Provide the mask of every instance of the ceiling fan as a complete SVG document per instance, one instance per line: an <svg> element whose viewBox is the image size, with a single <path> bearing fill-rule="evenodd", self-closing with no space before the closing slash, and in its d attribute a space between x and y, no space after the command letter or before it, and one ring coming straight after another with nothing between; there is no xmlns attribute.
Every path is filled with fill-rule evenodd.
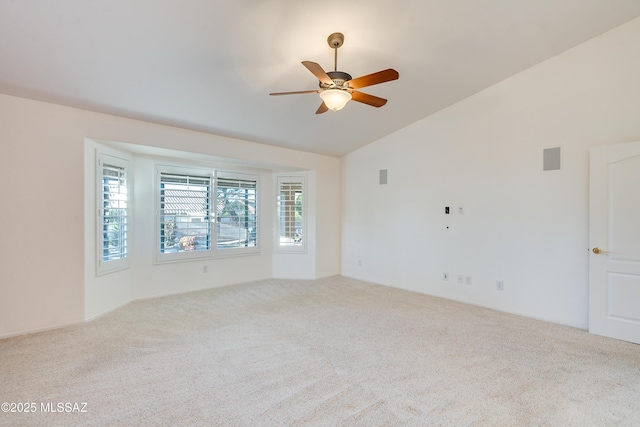
<svg viewBox="0 0 640 427"><path fill-rule="evenodd" d="M358 90L362 88L398 79L400 74L394 69L387 69L353 79L350 74L337 70L337 50L344 44L344 35L340 33L332 33L327 40L329 46L334 49L334 71L325 72L319 64L309 61L302 61L303 65L319 80L319 89L302 91L270 93L274 96L313 93L318 93L323 101L315 114L321 114L330 109L334 111L342 109L350 99L359 102L379 108L387 103L386 99L367 94Z"/></svg>

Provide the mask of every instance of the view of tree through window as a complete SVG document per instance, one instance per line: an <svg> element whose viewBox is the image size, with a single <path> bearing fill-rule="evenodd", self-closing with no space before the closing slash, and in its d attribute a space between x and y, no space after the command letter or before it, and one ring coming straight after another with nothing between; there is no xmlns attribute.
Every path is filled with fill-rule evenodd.
<svg viewBox="0 0 640 427"><path fill-rule="evenodd" d="M256 180L231 179L218 177L217 182L217 207L216 211L217 225L217 249L224 249L244 247L255 247L257 243L257 222L256 199Z"/></svg>
<svg viewBox="0 0 640 427"><path fill-rule="evenodd" d="M102 221L102 256L101 260L104 262L119 260L127 257L127 248L128 244L127 235L127 204L128 200L126 171L124 167L105 164L102 165L102 201L101 205L102 213L101 217Z"/></svg>

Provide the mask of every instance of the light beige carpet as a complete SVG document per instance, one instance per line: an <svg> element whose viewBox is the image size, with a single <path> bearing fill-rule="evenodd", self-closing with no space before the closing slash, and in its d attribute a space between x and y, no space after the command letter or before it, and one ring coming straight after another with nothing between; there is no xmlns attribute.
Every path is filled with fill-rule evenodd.
<svg viewBox="0 0 640 427"><path fill-rule="evenodd" d="M349 279L338 277L315 281L270 280L133 303L92 322L79 326L0 340L0 402L36 402L37 413L0 413L0 426L167 426L190 425L215 426L426 426L581 426L640 425L640 346L596 336L575 329ZM41 413L41 403L85 403L87 413Z"/></svg>

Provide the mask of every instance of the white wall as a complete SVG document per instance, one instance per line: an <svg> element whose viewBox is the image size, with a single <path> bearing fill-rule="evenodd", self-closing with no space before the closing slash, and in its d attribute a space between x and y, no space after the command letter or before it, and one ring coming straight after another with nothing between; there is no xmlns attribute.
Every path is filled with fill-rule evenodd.
<svg viewBox="0 0 640 427"><path fill-rule="evenodd" d="M164 126L9 96L0 95L0 141L2 145L0 160L0 179L8 184L1 200L0 215L2 242L0 249L0 337L7 336L74 323L89 319L136 298L222 285L272 276L272 262L270 250L259 256L220 260L211 263L208 274L202 274L202 263L193 262L151 267L147 252L133 252L133 268L97 278L94 265L95 247L94 167L92 157L96 139L147 146L151 152L158 149L173 150L228 159L232 163L250 164L268 170L312 170L322 176L340 176L340 159ZM322 258L323 270L316 270L316 277L338 274L340 266L339 251L340 189L335 181L317 182L317 217L326 219L317 223L317 233L330 236L317 241L314 257ZM143 239L148 230L134 230L134 239ZM176 286L175 276L184 278L185 286ZM249 269L244 262L251 258Z"/></svg>
<svg viewBox="0 0 640 427"><path fill-rule="evenodd" d="M316 251L320 248L333 248L332 256L337 257L340 261L341 235L341 197L340 193L342 178L340 168L333 170L327 168L317 169L314 173L314 177L317 182L322 183L322 185L315 184L315 207L316 216L315 220L316 224ZM316 277L325 277L335 275L335 269L333 257L327 257L316 253ZM322 204L327 200L335 200L336 206L339 210L326 209L322 208Z"/></svg>
<svg viewBox="0 0 640 427"><path fill-rule="evenodd" d="M77 322L83 318L84 293L83 285L84 261L83 228L84 213L83 196L84 181L82 136L81 124L72 124L77 113L67 109L53 108L49 105L0 95L0 177L4 185L0 205L1 240L0 249L0 336L15 333Z"/></svg>
<svg viewBox="0 0 640 427"><path fill-rule="evenodd" d="M640 18L532 68L344 157L343 162L343 211L342 270L344 275L584 328L588 326L588 148L640 139L640 56ZM562 170L542 172L543 148L561 147ZM388 185L378 185L378 170L388 169ZM472 276L472 285L457 284L457 274ZM505 291L496 291L496 280L504 281ZM448 283L442 280L443 271L451 274ZM451 206L452 214L444 216L444 206ZM464 215L457 215L457 207L464 207Z"/></svg>

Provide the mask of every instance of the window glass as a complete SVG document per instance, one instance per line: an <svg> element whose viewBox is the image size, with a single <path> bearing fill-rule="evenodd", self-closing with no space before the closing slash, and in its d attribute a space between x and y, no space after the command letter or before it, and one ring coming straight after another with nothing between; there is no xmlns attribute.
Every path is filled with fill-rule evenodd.
<svg viewBox="0 0 640 427"><path fill-rule="evenodd" d="M217 249L227 249L257 246L257 185L255 180L226 178L218 177L217 182L217 207L216 211L217 225Z"/></svg>
<svg viewBox="0 0 640 427"><path fill-rule="evenodd" d="M278 182L278 222L279 236L278 245L282 248L304 248L305 242L305 230L304 177L279 177Z"/></svg>
<svg viewBox="0 0 640 427"><path fill-rule="evenodd" d="M102 273L128 267L129 239L129 200L128 161L99 152L98 157L98 180L99 184L98 203L98 236L97 240L98 246L98 273Z"/></svg>
<svg viewBox="0 0 640 427"><path fill-rule="evenodd" d="M169 253L205 251L211 249L210 205L211 197L211 177L204 176L182 175L161 173L160 182L160 253Z"/></svg>

